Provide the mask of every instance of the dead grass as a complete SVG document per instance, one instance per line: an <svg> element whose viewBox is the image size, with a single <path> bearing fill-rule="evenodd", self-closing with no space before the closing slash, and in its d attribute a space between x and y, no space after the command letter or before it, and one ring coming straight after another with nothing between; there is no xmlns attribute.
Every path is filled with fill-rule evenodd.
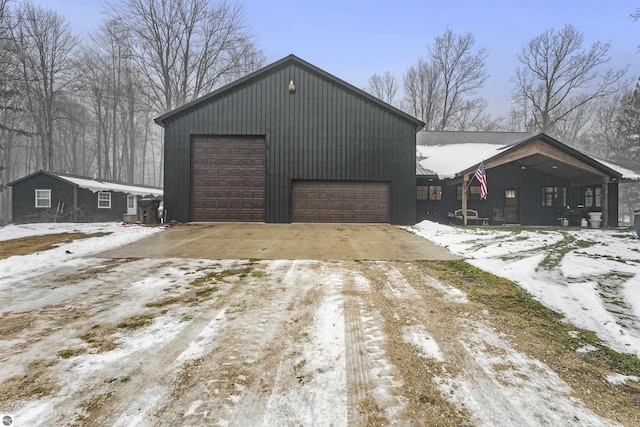
<svg viewBox="0 0 640 427"><path fill-rule="evenodd" d="M59 351L58 350L57 356L61 358L62 359L66 359L77 356L86 352L86 349L64 349Z"/></svg>
<svg viewBox="0 0 640 427"><path fill-rule="evenodd" d="M194 279L189 282L187 291L179 294L175 294L163 297L144 304L148 307L155 308L179 304L186 304L188 305L199 304L211 299L219 289L218 283L244 279L250 276L256 278L261 278L267 274L260 270L253 270L252 266L240 268L218 271L219 265L216 265L216 270L207 272L202 276Z"/></svg>
<svg viewBox="0 0 640 427"><path fill-rule="evenodd" d="M95 237L99 237L111 234L112 233L95 233L89 234L77 232L75 233L62 233L45 235L33 236L10 240L0 241L0 259L4 259L16 255L25 255L36 252L48 250L54 248L58 245L64 243L68 243L75 240Z"/></svg>
<svg viewBox="0 0 640 427"><path fill-rule="evenodd" d="M98 353L109 351L115 348L116 346L113 336L116 330L115 325L93 325L90 329L79 337L88 344Z"/></svg>
<svg viewBox="0 0 640 427"><path fill-rule="evenodd" d="M47 373L47 368L56 362L49 362L42 360L30 363L25 369L25 374L14 376L2 384L2 393L0 393L0 407L8 408L11 402L30 400L36 400L53 394L60 390L60 385L53 381Z"/></svg>
<svg viewBox="0 0 640 427"><path fill-rule="evenodd" d="M140 315L132 316L119 322L117 325L118 329L136 330L147 326L152 323L155 316L150 313L146 313Z"/></svg>

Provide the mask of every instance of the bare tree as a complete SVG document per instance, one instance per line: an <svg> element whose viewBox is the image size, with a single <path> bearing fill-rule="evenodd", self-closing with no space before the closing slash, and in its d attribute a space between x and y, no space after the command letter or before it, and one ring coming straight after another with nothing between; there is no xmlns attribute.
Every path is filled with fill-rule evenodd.
<svg viewBox="0 0 640 427"><path fill-rule="evenodd" d="M570 111L567 115L565 119L557 122L555 124L550 132L553 136L564 143L577 148L584 148L590 145L590 137L592 120L596 112L596 103L583 103L583 97L575 97L567 101L569 106ZM574 103L579 103L582 105L573 109Z"/></svg>
<svg viewBox="0 0 640 427"><path fill-rule="evenodd" d="M95 150L98 176L133 183L144 183L147 142L144 138L148 124L150 107L144 91L146 80L133 58L133 49L126 31L113 18L103 22L100 28L88 37L79 66L79 83L87 105L95 121L95 128L88 129L95 138Z"/></svg>
<svg viewBox="0 0 640 427"><path fill-rule="evenodd" d="M464 98L475 93L484 83L488 77L484 63L487 56L486 49L482 48L474 52L475 39L472 33L457 34L448 28L443 35L436 37L433 45L429 49L429 57L441 76L443 87L442 115L439 129L446 130L449 120L465 108Z"/></svg>
<svg viewBox="0 0 640 427"><path fill-rule="evenodd" d="M517 56L523 67L516 68L516 74L513 80L516 85L514 96L516 103L525 101L531 110L533 123L537 131L548 132L560 121L565 120L577 109L595 99L608 96L619 90L624 84L623 79L628 67L618 70L599 71L601 67L609 61L610 44L597 42L587 48L583 48L584 40L583 35L572 26L568 24L558 31L550 29L531 40Z"/></svg>
<svg viewBox="0 0 640 427"><path fill-rule="evenodd" d="M502 127L502 118L495 119L485 112L487 105L486 100L476 98L465 102L458 114L455 115L449 126L451 130L462 131L499 131Z"/></svg>
<svg viewBox="0 0 640 427"><path fill-rule="evenodd" d="M253 38L245 27L241 7L229 5L226 1L196 0L124 0L109 7L109 16L118 21L131 36L135 47L135 58L148 83L149 98L157 113L163 113L207 93L242 72L253 71L262 65L263 57L254 45Z"/></svg>
<svg viewBox="0 0 640 427"><path fill-rule="evenodd" d="M25 2L17 8L12 28L13 53L19 64L21 77L21 84L27 107L35 126L39 138L41 154L40 159L42 168L53 169L54 150L55 104L72 80L74 64L74 53L78 40L71 32L68 22L58 13Z"/></svg>
<svg viewBox="0 0 640 427"><path fill-rule="evenodd" d="M435 38L433 45L428 48L428 59L419 59L417 64L410 67L404 77L404 109L425 122L425 129L438 131L463 128L480 124L472 123L472 118L487 118L481 114L487 104L482 98L472 98L477 90L482 87L488 76L485 69L485 61L487 54L484 48L474 51L475 39L472 33L457 34L448 28L442 35Z"/></svg>
<svg viewBox="0 0 640 427"><path fill-rule="evenodd" d="M439 116L442 103L442 84L440 76L437 69L430 63L420 58L416 64L410 67L404 76L404 109L410 114L426 123L424 129L429 130L436 130L436 124Z"/></svg>
<svg viewBox="0 0 640 427"><path fill-rule="evenodd" d="M398 85L395 76L388 71L387 71L382 75L375 73L369 78L368 92L380 99L390 104L392 104L398 89Z"/></svg>
<svg viewBox="0 0 640 427"><path fill-rule="evenodd" d="M620 101L620 108L617 113L616 120L617 137L613 159L632 168L637 169L640 162L640 79L636 84L635 88L624 93Z"/></svg>
<svg viewBox="0 0 640 427"><path fill-rule="evenodd" d="M606 98L601 98L594 103L595 109L594 115L590 129L591 141L582 147L590 153L609 159L613 158L613 152L617 143L621 138L619 134L619 129L616 122L621 103L622 95L622 91Z"/></svg>

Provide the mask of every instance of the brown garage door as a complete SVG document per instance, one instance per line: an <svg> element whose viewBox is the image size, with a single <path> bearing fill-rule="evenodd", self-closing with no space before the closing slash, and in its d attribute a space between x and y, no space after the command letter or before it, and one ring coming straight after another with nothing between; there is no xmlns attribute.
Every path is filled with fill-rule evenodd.
<svg viewBox="0 0 640 427"><path fill-rule="evenodd" d="M388 182L338 181L313 181L302 180L293 182L292 191L292 222L375 223L388 223L390 216L390 187Z"/></svg>
<svg viewBox="0 0 640 427"><path fill-rule="evenodd" d="M218 137L209 136L194 138L192 146L192 174L191 221L264 221L265 173L265 146L264 139L252 137Z"/></svg>

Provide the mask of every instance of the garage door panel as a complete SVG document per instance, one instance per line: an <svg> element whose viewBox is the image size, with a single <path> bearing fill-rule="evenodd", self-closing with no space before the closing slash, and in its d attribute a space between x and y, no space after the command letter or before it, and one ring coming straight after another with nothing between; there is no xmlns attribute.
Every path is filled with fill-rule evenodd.
<svg viewBox="0 0 640 427"><path fill-rule="evenodd" d="M388 223L390 215L390 186L388 182L357 181L301 181L293 181L292 190L292 222L359 222Z"/></svg>
<svg viewBox="0 0 640 427"><path fill-rule="evenodd" d="M198 137L193 140L191 221L264 221L265 169L265 140L249 137Z"/></svg>

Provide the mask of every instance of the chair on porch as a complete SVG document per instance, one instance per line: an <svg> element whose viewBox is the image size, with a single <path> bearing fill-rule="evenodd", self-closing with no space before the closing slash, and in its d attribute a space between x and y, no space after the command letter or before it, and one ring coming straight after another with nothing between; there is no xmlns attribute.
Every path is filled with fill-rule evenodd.
<svg viewBox="0 0 640 427"><path fill-rule="evenodd" d="M504 225L505 223L504 209L502 208L493 208L492 223L492 225Z"/></svg>

